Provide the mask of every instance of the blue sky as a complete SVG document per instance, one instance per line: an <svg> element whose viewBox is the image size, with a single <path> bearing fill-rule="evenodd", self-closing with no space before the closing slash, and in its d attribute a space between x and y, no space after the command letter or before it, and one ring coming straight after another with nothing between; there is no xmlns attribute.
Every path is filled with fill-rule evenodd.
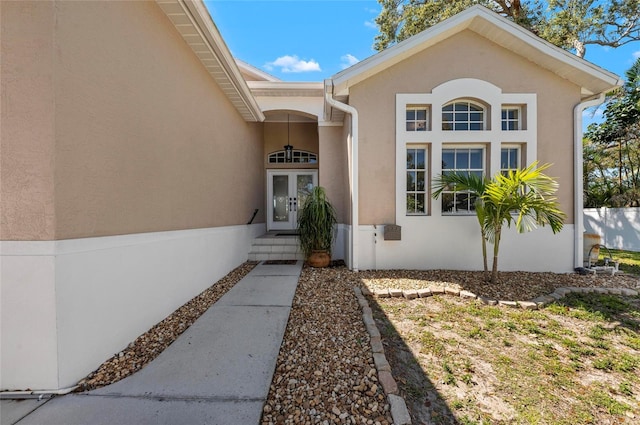
<svg viewBox="0 0 640 425"><path fill-rule="evenodd" d="M380 12L380 4L375 0L204 0L214 21L234 56L285 81L322 81L352 64L376 53L372 48L375 36L378 32L374 20ZM623 77L625 72L640 55L640 41L615 49L591 45L587 46L586 59Z"/></svg>

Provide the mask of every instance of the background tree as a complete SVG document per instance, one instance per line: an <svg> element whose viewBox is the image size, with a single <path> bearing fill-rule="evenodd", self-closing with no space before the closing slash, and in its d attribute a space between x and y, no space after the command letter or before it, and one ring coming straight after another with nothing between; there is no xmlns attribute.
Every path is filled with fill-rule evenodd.
<svg viewBox="0 0 640 425"><path fill-rule="evenodd" d="M583 58L588 44L617 47L640 39L640 0L551 0L547 1L539 0L406 0L379 0L382 10L376 20L380 33L375 37L374 48L379 51L420 32L460 12L473 5L480 4L502 15L553 43L563 48L572 50L579 56Z"/></svg>
<svg viewBox="0 0 640 425"><path fill-rule="evenodd" d="M592 124L588 127L583 144L584 170L585 206L590 207L613 206L611 207L640 206L640 60L639 58L625 74L626 82L620 89L610 94L603 113L604 121Z"/></svg>
<svg viewBox="0 0 640 425"><path fill-rule="evenodd" d="M537 0L527 2L524 6L520 0L458 0L454 1L446 0L378 0L382 7L381 13L375 20L380 32L375 38L374 48L378 51L383 50L391 45L410 37L474 5L480 4L528 28L534 28L540 9Z"/></svg>
<svg viewBox="0 0 640 425"><path fill-rule="evenodd" d="M584 57L587 45L593 44L615 48L640 39L640 23L639 4L638 0L610 0L606 1L594 0L549 0L547 18L542 23L539 35L558 46L567 49L573 49L578 57Z"/></svg>

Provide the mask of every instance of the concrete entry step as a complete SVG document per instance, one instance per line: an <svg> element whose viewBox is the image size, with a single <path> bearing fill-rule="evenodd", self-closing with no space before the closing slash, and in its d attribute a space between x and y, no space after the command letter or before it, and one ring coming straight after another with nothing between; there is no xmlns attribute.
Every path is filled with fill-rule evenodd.
<svg viewBox="0 0 640 425"><path fill-rule="evenodd" d="M254 240L248 256L248 261L284 260L304 260L304 255L299 245L297 235L291 232L284 232L272 231L255 239Z"/></svg>

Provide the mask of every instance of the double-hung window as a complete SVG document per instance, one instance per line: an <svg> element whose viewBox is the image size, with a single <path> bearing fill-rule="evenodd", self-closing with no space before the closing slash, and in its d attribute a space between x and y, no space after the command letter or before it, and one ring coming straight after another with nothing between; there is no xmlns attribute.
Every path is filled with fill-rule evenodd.
<svg viewBox="0 0 640 425"><path fill-rule="evenodd" d="M485 172L485 150L484 146L476 146L464 147L444 147L442 151L442 175L452 174L473 175L483 179ZM469 191L455 191L455 187L448 187L442 193L442 210L443 214L472 214L475 210L475 202L476 198Z"/></svg>
<svg viewBox="0 0 640 425"><path fill-rule="evenodd" d="M406 151L406 211L407 215L427 215L427 151L425 147L415 147L409 146Z"/></svg>

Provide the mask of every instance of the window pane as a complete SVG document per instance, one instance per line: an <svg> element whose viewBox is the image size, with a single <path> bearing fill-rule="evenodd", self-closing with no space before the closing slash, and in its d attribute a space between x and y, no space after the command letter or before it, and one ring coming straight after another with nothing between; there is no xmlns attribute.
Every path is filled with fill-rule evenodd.
<svg viewBox="0 0 640 425"><path fill-rule="evenodd" d="M456 122L467 121L468 119L468 114L466 113L455 113L455 120Z"/></svg>
<svg viewBox="0 0 640 425"><path fill-rule="evenodd" d="M424 109L419 110L415 111L416 115L416 119L419 120L426 120L426 110Z"/></svg>
<svg viewBox="0 0 640 425"><path fill-rule="evenodd" d="M450 149L443 149L442 154L442 168L445 169L453 169L455 166L455 161L454 159L455 151Z"/></svg>
<svg viewBox="0 0 640 425"><path fill-rule="evenodd" d="M416 150L416 168L419 169L425 169L425 150L423 149L418 149L420 150Z"/></svg>
<svg viewBox="0 0 640 425"><path fill-rule="evenodd" d="M406 209L407 213L416 213L415 196L412 192L410 195L409 192L406 196Z"/></svg>
<svg viewBox="0 0 640 425"><path fill-rule="evenodd" d="M455 168L458 169L468 169L469 167L469 151L467 150L459 150L457 151L456 152L456 159Z"/></svg>
<svg viewBox="0 0 640 425"><path fill-rule="evenodd" d="M416 172L414 171L407 171L407 191L415 191L416 189Z"/></svg>
<svg viewBox="0 0 640 425"><path fill-rule="evenodd" d="M468 127L468 123L464 122L466 123L455 123L454 126L455 131L465 131L469 129Z"/></svg>
<svg viewBox="0 0 640 425"><path fill-rule="evenodd" d="M503 131L508 130L508 123L506 121L502 121L502 129Z"/></svg>
<svg viewBox="0 0 640 425"><path fill-rule="evenodd" d="M453 104L450 104L445 106L441 109L444 111L453 111Z"/></svg>
<svg viewBox="0 0 640 425"><path fill-rule="evenodd" d="M474 111L482 111L483 109L483 108L477 105L471 104L469 104L469 110Z"/></svg>
<svg viewBox="0 0 640 425"><path fill-rule="evenodd" d="M473 122L472 122L469 127L470 130L479 131L483 130L483 123Z"/></svg>
<svg viewBox="0 0 640 425"><path fill-rule="evenodd" d="M507 110L503 109L501 112L501 119L504 120L507 118Z"/></svg>
<svg viewBox="0 0 640 425"><path fill-rule="evenodd" d="M453 121L453 113L449 112L447 112L442 114L442 120L448 122Z"/></svg>
<svg viewBox="0 0 640 425"><path fill-rule="evenodd" d="M445 212L453 212L454 202L454 194L452 193L446 193L446 192L442 194L442 211Z"/></svg>
<svg viewBox="0 0 640 425"><path fill-rule="evenodd" d="M517 169L518 167L518 150L516 149L510 149L510 155L509 168L513 169Z"/></svg>
<svg viewBox="0 0 640 425"><path fill-rule="evenodd" d="M406 110L406 120L415 120L415 110Z"/></svg>
<svg viewBox="0 0 640 425"><path fill-rule="evenodd" d="M469 150L470 156L470 167L468 168L475 169L482 169L482 150L480 149L471 149Z"/></svg>
<svg viewBox="0 0 640 425"><path fill-rule="evenodd" d="M474 112L470 114L470 121L474 121L479 122L483 121L483 114L479 112Z"/></svg>
<svg viewBox="0 0 640 425"><path fill-rule="evenodd" d="M406 122L406 131L415 131L415 122Z"/></svg>
<svg viewBox="0 0 640 425"><path fill-rule="evenodd" d="M415 210L416 213L424 213L426 212L425 203L425 194L423 193L417 193L415 197L415 201L416 205Z"/></svg>
<svg viewBox="0 0 640 425"><path fill-rule="evenodd" d="M408 149L407 152L407 169L414 169L415 167L415 150L413 149Z"/></svg>
<svg viewBox="0 0 640 425"><path fill-rule="evenodd" d="M509 164L509 150L507 149L502 149L501 152L501 168L504 169L508 168Z"/></svg>
<svg viewBox="0 0 640 425"><path fill-rule="evenodd" d="M458 103L454 104L454 110L457 111L468 111L469 109L469 104L465 103Z"/></svg>
<svg viewBox="0 0 640 425"><path fill-rule="evenodd" d="M416 172L416 189L414 190L420 191L424 191L425 187L425 172L423 171L418 171L420 172Z"/></svg>

